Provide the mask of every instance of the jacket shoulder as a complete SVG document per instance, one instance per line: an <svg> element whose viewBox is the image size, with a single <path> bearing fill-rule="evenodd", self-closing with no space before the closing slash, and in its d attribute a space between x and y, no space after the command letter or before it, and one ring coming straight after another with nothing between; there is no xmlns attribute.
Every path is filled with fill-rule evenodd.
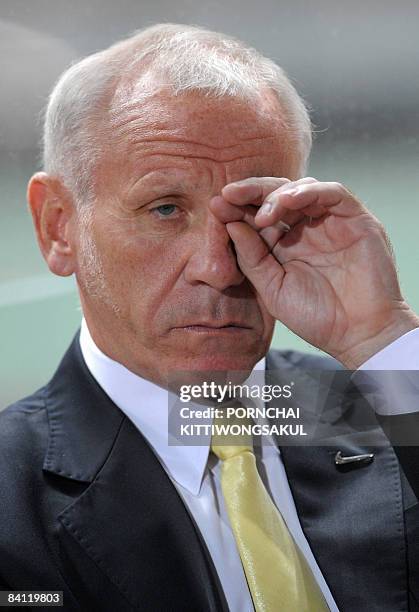
<svg viewBox="0 0 419 612"><path fill-rule="evenodd" d="M14 464L20 460L24 460L24 465L29 467L28 457L45 451L45 439L48 428L45 400L45 386L34 393L14 403L0 412L0 461L3 473L7 469L7 465Z"/></svg>
<svg viewBox="0 0 419 612"><path fill-rule="evenodd" d="M33 413L45 407L45 396L46 386L43 386L32 394L17 401L0 411L0 419L5 418L5 415L9 416L13 414L20 413Z"/></svg>

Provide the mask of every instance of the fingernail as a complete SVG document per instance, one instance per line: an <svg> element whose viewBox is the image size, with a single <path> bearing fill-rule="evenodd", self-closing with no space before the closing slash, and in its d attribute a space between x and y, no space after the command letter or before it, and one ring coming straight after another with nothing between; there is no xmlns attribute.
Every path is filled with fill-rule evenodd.
<svg viewBox="0 0 419 612"><path fill-rule="evenodd" d="M271 213L272 209L272 203L268 201L266 201L261 207L259 211L261 215L262 214L264 215L268 215Z"/></svg>

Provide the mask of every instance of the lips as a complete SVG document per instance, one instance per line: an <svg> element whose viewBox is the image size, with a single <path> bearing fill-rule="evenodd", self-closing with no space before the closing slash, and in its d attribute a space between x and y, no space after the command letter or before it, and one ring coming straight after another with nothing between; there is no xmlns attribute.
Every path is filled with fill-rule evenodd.
<svg viewBox="0 0 419 612"><path fill-rule="evenodd" d="M176 329L194 328L213 329L215 330L231 328L246 329L250 329L250 327L244 323L235 321L222 322L206 321L201 321L199 322L193 322L180 326L176 326L175 330Z"/></svg>
<svg viewBox="0 0 419 612"><path fill-rule="evenodd" d="M173 332L179 332L187 334L194 334L198 336L211 336L215 337L240 335L239 334L247 333L251 330L248 327L236 326L208 327L210 326L195 325L197 326L188 326L173 328Z"/></svg>

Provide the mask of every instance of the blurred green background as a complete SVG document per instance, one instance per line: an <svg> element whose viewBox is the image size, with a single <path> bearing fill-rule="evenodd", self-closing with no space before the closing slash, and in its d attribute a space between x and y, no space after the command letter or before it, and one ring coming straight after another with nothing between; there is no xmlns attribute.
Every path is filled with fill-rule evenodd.
<svg viewBox="0 0 419 612"><path fill-rule="evenodd" d="M396 254L404 294L413 308L419 311L419 249L417 231L419 221L418 58L417 29L419 18L419 4L411 2L390 6L380 3L340 5L330 2L309 3L298 1L293 3L262 1L253 6L250 2L231 1L228 7L217 1L201 6L182 0L173 5L163 1L138 3L133 0L124 0L116 6L109 1L59 2L40 0L26 2L3 0L0 7L0 58L2 83L0 89L0 244L2 265L0 269L0 409L48 381L80 323L81 313L73 280L55 277L49 273L39 253L26 203L26 185L30 176L39 166L40 113L49 90L61 71L74 59L105 46L136 28L160 21L196 23L241 37L278 61L294 78L296 85L310 104L317 132L309 174L321 180L338 180L350 187L382 221L387 228ZM316 351L278 323L273 346Z"/></svg>

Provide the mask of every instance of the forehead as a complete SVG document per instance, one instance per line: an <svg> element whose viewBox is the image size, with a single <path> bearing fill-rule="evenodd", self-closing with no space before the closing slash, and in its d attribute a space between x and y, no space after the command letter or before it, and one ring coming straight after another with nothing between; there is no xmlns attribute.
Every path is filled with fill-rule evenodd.
<svg viewBox="0 0 419 612"><path fill-rule="evenodd" d="M117 93L113 100L110 116L110 126L114 136L143 136L150 135L162 137L166 134L174 138L188 138L215 148L234 146L240 141L260 138L284 132L285 126L279 103L272 91L265 90L248 99L230 96L214 97L198 92L187 92L176 96L168 86L161 86L152 91L146 91L138 85Z"/></svg>
<svg viewBox="0 0 419 612"><path fill-rule="evenodd" d="M288 149L285 124L275 93L267 90L249 99L234 97L210 97L198 92L188 92L175 96L169 87L164 86L148 91L146 87L136 85L117 92L111 105L107 153L106 158L111 161L114 169L126 173L142 174L141 170L148 171L156 164L160 165L168 160L175 166L187 161L221 164L227 169L242 168L244 164L256 174L273 173L275 168L285 171ZM244 177L234 175L233 180Z"/></svg>

